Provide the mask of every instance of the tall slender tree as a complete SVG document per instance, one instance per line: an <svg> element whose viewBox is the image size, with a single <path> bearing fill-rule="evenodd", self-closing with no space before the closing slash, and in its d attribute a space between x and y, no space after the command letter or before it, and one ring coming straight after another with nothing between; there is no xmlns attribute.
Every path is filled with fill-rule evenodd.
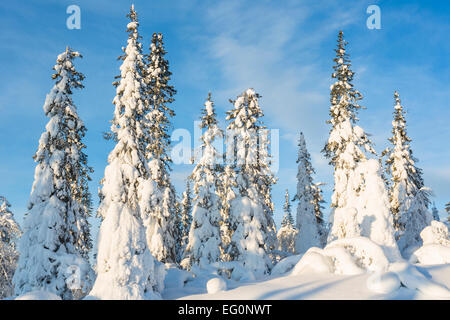
<svg viewBox="0 0 450 320"><path fill-rule="evenodd" d="M66 299L80 298L90 290L92 273L87 258L91 245L89 226L87 219L90 214L90 196L87 186L91 169L87 164L87 157L83 150L85 146L82 141L86 130L82 120L78 116L76 107L72 99L72 90L83 88L82 81L85 77L74 68L73 61L76 57L82 57L79 53L67 47L65 51L58 55L52 78L57 82L47 96L43 108L46 115L50 118L45 131L40 137L38 149L34 157L36 163L35 176L28 207L29 211L24 221L24 232L19 245L20 256L14 282L16 294L22 294L32 290L44 290L52 292ZM72 276L73 270L79 271L77 277Z"/></svg>
<svg viewBox="0 0 450 320"><path fill-rule="evenodd" d="M228 151L231 156L227 158L228 163L235 172L236 192L236 198L232 201L230 209L229 223L232 235L228 252L232 261L239 261L247 269L253 272L257 277L269 272L272 265L271 251L275 246L276 237L273 219L268 201L271 187L275 180L270 173L268 159L266 155L268 146L264 138L260 139L260 135L266 135L264 126L261 120L263 113L258 103L259 95L252 89L248 89L233 102L234 108L227 112L227 118L230 122L227 128L233 138L228 141Z"/></svg>
<svg viewBox="0 0 450 320"><path fill-rule="evenodd" d="M283 207L284 211L284 215L281 223L281 227L278 231L277 235L278 241L278 249L283 252L295 253L295 242L298 231L295 227L291 209L290 199L289 195L288 190L286 190L285 197L285 202Z"/></svg>
<svg viewBox="0 0 450 320"><path fill-rule="evenodd" d="M180 203L180 214L181 226L180 224L181 232L181 242L179 258L180 260L183 258L189 238L189 234L192 222L192 197L190 183L189 178L186 182L186 188L182 195L182 199Z"/></svg>
<svg viewBox="0 0 450 320"><path fill-rule="evenodd" d="M115 107L111 130L117 141L116 145L109 155L101 192L101 202L97 213L103 220L100 228L97 261L97 279L90 294L100 299L147 299L158 298L162 285L161 272L147 245L141 211L139 206L141 194L146 194L141 189L149 188L145 183L148 177L148 171L147 163L141 142L144 138L143 117L145 113L144 91L145 85L143 76L144 62L138 29L139 23L134 6L131 6L130 12L127 16L130 20L127 26L128 38L127 45L124 49L124 55L119 58L123 61L120 69L121 73L115 85L117 94L113 101Z"/></svg>
<svg viewBox="0 0 450 320"><path fill-rule="evenodd" d="M383 152L387 155L386 166L391 179L389 194L391 210L394 218L394 225L397 232L398 243L401 251L407 255L408 253L404 252L408 247L412 248L421 244L420 232L430 223L431 216L428 210L429 200L428 189L424 187L422 175L422 170L416 166L417 159L414 158L410 146L411 139L407 136L405 115L398 92L394 92L394 97L395 100L392 136L389 140L392 146Z"/></svg>
<svg viewBox="0 0 450 320"><path fill-rule="evenodd" d="M176 91L169 83L171 76L169 69L169 64L165 57L166 52L164 48L163 37L161 33L154 33L151 40L150 53L146 55L145 80L145 107L147 111L145 118L144 137L145 153L150 171L150 179L155 186L152 192L143 200L147 208L144 219L147 231L147 241L153 255L161 262L176 262L176 246L180 241L176 223L176 196L175 189L170 180L171 165L172 161L168 153L170 142L169 130L170 126L170 118L176 114L168 105L173 102Z"/></svg>
<svg viewBox="0 0 450 320"><path fill-rule="evenodd" d="M448 215L447 221L450 222L450 202L448 202L445 207L445 209Z"/></svg>
<svg viewBox="0 0 450 320"><path fill-rule="evenodd" d="M433 201L432 212L432 216L433 220L440 221L439 212L437 208L436 207L435 203Z"/></svg>
<svg viewBox="0 0 450 320"><path fill-rule="evenodd" d="M18 254L16 245L21 233L20 227L16 222L9 206L11 206L5 197L0 196L0 299L12 296L14 292L13 287L12 279L15 271L18 258Z"/></svg>
<svg viewBox="0 0 450 320"><path fill-rule="evenodd" d="M219 177L219 185L217 189L217 193L219 197L220 201L220 207L221 219L220 223L221 239L222 239L220 247L221 253L221 261L227 262L234 258L230 256L232 233L232 229L230 219L231 203L237 197L235 190L237 185L235 172L230 165L225 165L222 173Z"/></svg>
<svg viewBox="0 0 450 320"><path fill-rule="evenodd" d="M219 182L218 176L222 170L220 160L222 156L214 145L215 141L223 137L223 132L218 126L213 101L209 92L202 114L200 128L206 130L201 138L201 156L192 173L191 178L194 183L194 189L193 220L189 234L189 242L186 249L189 260L189 266L197 265L203 267L215 262L219 261L221 253L220 250L221 239L220 232L220 224L221 218L219 197L217 193Z"/></svg>
<svg viewBox="0 0 450 320"><path fill-rule="evenodd" d="M298 201L297 208L297 226L298 234L296 240L296 251L300 253L306 252L311 247L324 247L326 240L326 227L323 219L321 203L323 202L320 188L320 184L314 184L312 175L316 172L312 166L310 155L306 147L306 143L302 132L300 134L298 144L298 157L297 162L298 166L297 179L297 192L294 198L295 201Z"/></svg>
<svg viewBox="0 0 450 320"><path fill-rule="evenodd" d="M331 205L333 209L332 214L332 226L328 239L332 240L343 237L354 236L350 230L354 228L349 226L347 216L350 208L358 209L354 200L358 197L362 182L359 176L355 176L355 169L360 162L366 160L365 151L375 154L368 137L362 128L356 125L358 120L357 113L363 107L358 103L362 98L361 93L354 88L353 81L354 73L351 69L351 62L346 49L347 43L344 39L342 30L340 30L334 63L332 77L336 81L331 85L330 100L330 115L331 119L327 122L332 126L328 140L323 150L326 157L330 159L330 164L334 166L334 190Z"/></svg>

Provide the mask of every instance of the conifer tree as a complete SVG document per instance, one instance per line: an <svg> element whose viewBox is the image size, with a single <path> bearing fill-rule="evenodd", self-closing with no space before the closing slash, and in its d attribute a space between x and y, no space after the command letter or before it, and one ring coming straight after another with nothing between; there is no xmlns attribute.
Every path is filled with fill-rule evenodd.
<svg viewBox="0 0 450 320"><path fill-rule="evenodd" d="M10 209L10 205L6 198L0 195L0 299L12 296L13 294L13 286L12 279L15 271L18 258L19 257L16 245L21 233L20 227L16 222Z"/></svg>
<svg viewBox="0 0 450 320"><path fill-rule="evenodd" d="M38 149L34 157L36 163L35 176L28 207L29 211L24 222L24 233L19 244L20 257L14 278L15 294L21 294L34 290L45 290L56 294L65 299L79 298L86 294L91 285L92 270L86 258L91 246L89 230L87 219L90 213L90 197L87 187L91 168L87 166L87 158L83 151L85 147L81 140L86 130L82 121L78 116L76 107L72 99L72 89L83 88L82 81L85 77L73 67L73 59L82 56L68 47L58 56L52 77L56 83L46 98L43 108L46 115L50 118L45 131L40 137ZM76 280L71 273L74 269L80 271Z"/></svg>
<svg viewBox="0 0 450 320"><path fill-rule="evenodd" d="M192 199L189 178L186 183L186 189L182 195L182 199L180 203L180 219L181 223L180 227L181 241L179 259L182 259L189 239L189 232L191 227L192 221Z"/></svg>
<svg viewBox="0 0 450 320"><path fill-rule="evenodd" d="M145 114L143 68L144 64L138 28L139 24L133 5L127 17L131 20L127 25L128 39L124 54L119 58L123 61L120 69L121 73L115 85L117 94L113 101L115 108L111 129L117 141L116 145L109 155L101 192L101 202L97 213L103 220L100 228L97 261L97 278L93 289L90 294L100 299L150 299L160 297L158 292L162 289L162 277L160 268L151 254L147 245L142 217L139 204L141 194L145 194L144 189L150 187L145 184L148 173L148 169L145 155L140 143L143 139L143 115Z"/></svg>
<svg viewBox="0 0 450 320"><path fill-rule="evenodd" d="M281 227L277 233L278 245L278 249L283 252L295 253L295 242L298 232L294 225L294 220L291 211L291 207L289 195L288 190L286 190L285 197L285 202L283 207L284 211L284 215L281 223Z"/></svg>
<svg viewBox="0 0 450 320"><path fill-rule="evenodd" d="M232 260L230 253L231 247L232 229L230 223L230 215L231 205L232 201L236 198L236 194L235 189L237 186L236 180L236 176L234 171L230 165L225 165L222 173L219 177L219 185L217 189L217 193L219 197L220 201L220 207L221 219L220 224L221 238L222 240L220 248L221 252L221 261L227 262Z"/></svg>
<svg viewBox="0 0 450 320"><path fill-rule="evenodd" d="M436 221L440 221L439 212L437 208L436 207L435 203L433 201L432 212L432 219Z"/></svg>
<svg viewBox="0 0 450 320"><path fill-rule="evenodd" d="M232 158L227 159L231 167L235 172L236 198L232 200L230 209L229 224L232 236L229 247L227 251L231 261L237 261L242 263L243 267L252 272L257 277L268 273L272 265L271 251L275 246L276 236L273 219L269 203L269 197L271 186L276 181L270 172L267 154L267 142L263 136L267 134L261 120L263 113L258 104L259 95L252 89L248 89L233 102L234 108L227 112L227 118L230 122L227 128L234 138L228 145Z"/></svg>
<svg viewBox="0 0 450 320"><path fill-rule="evenodd" d="M326 227L323 219L321 202L323 203L320 186L320 184L314 184L312 175L316 172L312 166L309 152L307 151L306 144L303 133L300 133L298 145L298 157L297 162L298 166L297 179L297 192L293 200L298 201L297 208L297 226L298 234L296 240L296 251L300 253L304 253L311 247L324 247L326 239Z"/></svg>
<svg viewBox="0 0 450 320"><path fill-rule="evenodd" d="M448 215L447 221L450 222L450 202L448 202L445 207L445 209Z"/></svg>
<svg viewBox="0 0 450 320"><path fill-rule="evenodd" d="M149 178L154 185L153 191L143 198L145 210L144 218L147 231L147 241L151 251L158 261L165 262L176 262L176 246L180 241L176 223L176 193L170 179L171 166L172 161L168 153L170 138L168 131L170 127L170 118L176 114L168 105L173 102L176 91L169 83L171 76L169 69L169 64L165 57L166 52L164 48L163 37L161 33L154 33L151 41L150 52L146 57L145 78L145 105L146 111L143 143L145 147L145 153L150 172Z"/></svg>
<svg viewBox="0 0 450 320"><path fill-rule="evenodd" d="M189 242L186 249L189 260L189 268L194 265L204 267L219 260L221 254L220 249L221 240L220 231L220 222L221 218L219 197L217 193L219 181L218 176L221 171L220 160L222 156L214 146L215 141L223 137L222 131L218 126L213 102L209 93L202 115L200 128L206 130L202 136L201 156L190 178L194 183L194 198L191 228L189 234Z"/></svg>
<svg viewBox="0 0 450 320"><path fill-rule="evenodd" d="M397 232L397 237L400 250L407 255L404 251L409 247L412 248L421 244L420 232L430 223L431 216L428 210L429 200L428 189L424 187L422 175L422 171L414 164L418 161L413 156L410 146L411 139L408 137L406 129L406 122L403 109L398 92L394 92L395 101L393 127L392 132L393 136L388 140L393 144L391 148L384 151L387 156L386 164L388 173L391 177L391 183L389 193L391 212L394 218L394 226Z"/></svg>
<svg viewBox="0 0 450 320"><path fill-rule="evenodd" d="M329 241L341 237L352 236L351 232L346 230L346 222L349 210L357 209L356 199L361 188L360 183L360 177L356 177L354 171L358 164L366 159L364 151L375 154L367 135L362 128L356 125L358 120L357 113L363 107L358 103L362 98L361 93L355 89L352 82L354 74L351 68L351 62L346 49L347 42L343 39L343 32L340 30L334 63L332 77L337 80L331 85L330 100L330 115L331 119L327 122L332 125L329 138L323 150L326 157L330 159L330 164L334 166L334 191L332 197L332 227L328 237Z"/></svg>

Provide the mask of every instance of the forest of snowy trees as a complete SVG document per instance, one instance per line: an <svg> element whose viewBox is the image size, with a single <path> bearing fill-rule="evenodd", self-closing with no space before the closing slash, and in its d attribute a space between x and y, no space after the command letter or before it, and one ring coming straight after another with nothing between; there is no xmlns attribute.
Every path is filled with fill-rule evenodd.
<svg viewBox="0 0 450 320"><path fill-rule="evenodd" d="M367 133L357 124L363 96L353 85L354 74L343 31L339 32L332 74L333 83L330 88L329 135L322 152L334 170L334 185L329 218L324 212L326 202L307 148L307 140L299 130L297 166L297 187L295 193L285 192L284 213L280 228L275 225L272 188L278 179L271 170L270 141L258 92L248 87L230 103L225 130L220 127L212 93L208 94L199 111L202 134L200 147L193 162L194 168L186 183L186 190L176 190L171 180L172 167L170 129L175 112L174 101L177 92L173 86L162 33L153 33L148 51L143 48L138 16L133 5L128 15L129 22L126 26L128 38L120 58L121 66L114 83L116 93L110 131L104 137L114 143L99 190L100 203L95 213L88 185L93 170L89 165L83 139L87 129L78 115L78 107L72 97L73 91L83 89L84 75L76 70L75 62L82 55L69 47L57 57L52 78L55 82L42 107L48 120L34 156L36 165L34 179L22 230L15 221L7 200L0 196L0 298L22 295L35 290L47 291L64 299L160 299L168 266L195 273L199 270L213 270L219 276L237 281L260 279L270 274L276 265L288 257L304 255L293 272L299 272L314 255L330 256L336 247L380 248L390 262L422 258L429 238L441 246L449 247L448 224L440 222L436 207L431 208L431 191L426 185L411 148L411 139L407 134L406 114L398 92L394 92L392 130L388 148L378 156ZM101 219L97 250L93 252L91 227L88 220L94 213ZM225 140L225 152L217 145ZM450 202L445 209L450 216Z"/></svg>

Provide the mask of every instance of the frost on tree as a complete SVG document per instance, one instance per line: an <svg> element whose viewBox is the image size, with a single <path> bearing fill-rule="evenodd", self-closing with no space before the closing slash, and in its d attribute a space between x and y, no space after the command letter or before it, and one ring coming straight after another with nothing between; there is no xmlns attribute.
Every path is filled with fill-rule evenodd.
<svg viewBox="0 0 450 320"><path fill-rule="evenodd" d="M18 258L18 254L16 246L18 240L21 234L20 226L16 222L10 209L10 205L4 196L0 196L0 299L12 296L14 292L13 287L12 279L15 271Z"/></svg>
<svg viewBox="0 0 450 320"><path fill-rule="evenodd" d="M211 264L219 261L221 254L220 247L221 243L220 226L221 217L219 197L217 193L218 185L219 181L218 176L221 171L221 155L214 145L215 142L223 137L223 132L218 126L213 102L209 93L202 115L200 128L205 130L201 138L201 144L200 148L201 155L190 177L194 184L194 195L192 221L186 253L189 260L188 265L188 269L195 265L201 267L205 267Z"/></svg>
<svg viewBox="0 0 450 320"><path fill-rule="evenodd" d="M181 241L179 254L178 255L179 260L182 260L189 238L189 234L192 222L192 198L189 179L186 183L186 190L182 194L182 199L180 203L180 237Z"/></svg>
<svg viewBox="0 0 450 320"><path fill-rule="evenodd" d="M351 236L355 228L355 221L350 217L358 210L357 205L354 201L358 196L361 186L357 185L361 179L355 173L356 165L366 159L364 151L375 154L367 135L362 128L356 125L358 110L362 108L358 101L362 99L361 93L354 89L352 82L354 74L350 68L351 64L349 56L346 52L347 43L343 38L343 32L340 30L334 63L332 77L337 80L330 87L330 119L328 123L332 126L328 140L323 150L326 157L330 159L330 164L334 165L334 189L331 205L333 209L331 215L332 227L328 236L328 241Z"/></svg>
<svg viewBox="0 0 450 320"><path fill-rule="evenodd" d="M268 273L272 266L271 252L276 246L276 234L272 211L273 205L270 198L271 187L276 181L269 168L270 162L268 155L268 147L267 132L260 119L263 115L258 103L259 95L252 89L248 89L233 102L234 108L227 113L227 120L231 120L227 129L231 136L227 138L227 157L228 165L235 171L236 197L230 202L229 224L232 236L227 251L231 261L238 261L248 270L258 277Z"/></svg>
<svg viewBox="0 0 450 320"><path fill-rule="evenodd" d="M450 222L450 202L448 202L445 207L445 209L448 215L447 221Z"/></svg>
<svg viewBox="0 0 450 320"><path fill-rule="evenodd" d="M295 243L296 237L298 233L297 229L295 228L293 216L292 217L291 207L288 190L286 190L285 197L285 203L283 207L284 211L284 215L281 223L281 227L278 231L277 235L278 241L278 248L281 252L292 254L296 252L295 247Z"/></svg>
<svg viewBox="0 0 450 320"><path fill-rule="evenodd" d="M230 213L232 200L236 199L236 195L235 188L237 187L235 171L228 165L226 165L223 170L223 171L219 177L219 185L217 189L217 193L219 197L220 201L220 211L221 215L220 228L222 242L220 247L221 253L221 259L219 260L226 262L231 261L232 258L229 251L232 237L232 231L230 223Z"/></svg>
<svg viewBox="0 0 450 320"><path fill-rule="evenodd" d="M421 246L422 242L420 236L420 232L430 223L431 215L428 210L429 200L429 191L424 185L422 175L422 171L414 164L418 161L413 156L410 146L411 139L407 136L406 127L406 122L403 109L398 92L394 93L395 102L392 136L389 140L393 146L383 152L387 155L386 165L388 173L391 177L389 194L391 211L394 218L394 224L397 234L397 238L400 249L404 255L408 256L414 248Z"/></svg>
<svg viewBox="0 0 450 320"><path fill-rule="evenodd" d="M439 212L437 208L436 207L435 203L433 201L432 212L432 219L436 221L440 221Z"/></svg>
<svg viewBox="0 0 450 320"><path fill-rule="evenodd" d="M169 85L171 74L168 61L164 57L166 53L164 46L162 33L154 33L151 41L150 52L146 57L146 64L144 72L145 86L145 103L146 113L144 117L144 129L145 135L143 141L145 148L145 156L148 162L150 172L149 183L153 185L151 192L147 192L147 197L142 197L143 205L146 209L144 213L144 221L146 226L147 240L150 250L157 260L163 262L175 262L177 245L180 241L179 228L177 227L176 194L170 179L170 173L172 160L168 154L170 143L169 129L171 124L169 119L176 114L168 105L174 101L175 90L173 86Z"/></svg>
<svg viewBox="0 0 450 320"><path fill-rule="evenodd" d="M300 133L298 145L299 149L297 162L298 166L297 179L297 192L293 200L298 201L297 208L297 218L296 227L298 231L295 247L297 253L303 253L312 247L318 247L323 248L326 242L327 232L322 212L322 206L323 200L320 187L321 183L314 184L312 176L315 172L312 166L309 152L307 150L303 133Z"/></svg>
<svg viewBox="0 0 450 320"><path fill-rule="evenodd" d="M40 137L38 149L34 157L37 165L26 217L24 223L24 233L19 244L20 257L14 279L15 293L19 295L34 290L42 290L49 291L60 296L64 299L80 298L90 290L92 271L87 260L87 255L91 247L91 243L87 219L90 214L90 197L87 185L91 168L87 166L87 157L83 150L85 147L81 140L84 136L86 130L82 120L78 117L77 109L72 100L72 88L83 88L82 81L85 77L74 69L73 62L74 57L80 57L79 53L68 48L60 54L54 67L55 73L52 77L56 83L46 98L43 108L46 115L50 119L46 126L46 130Z"/></svg>
<svg viewBox="0 0 450 320"><path fill-rule="evenodd" d="M144 106L143 95L144 83L142 74L143 68L143 58L141 45L139 41L137 16L132 5L128 18L132 21L127 25L128 41L122 59L119 80L116 84L116 95L113 101L115 107L111 130L117 142L110 154L102 183L101 194L101 202L97 214L103 219L99 233L97 261L97 278L90 295L102 299L147 299L160 298L159 293L162 288L162 270L151 254L147 245L142 217L139 206L140 194L146 191L141 189L152 187L146 184L148 172L144 151L140 145L143 138L143 123Z"/></svg>

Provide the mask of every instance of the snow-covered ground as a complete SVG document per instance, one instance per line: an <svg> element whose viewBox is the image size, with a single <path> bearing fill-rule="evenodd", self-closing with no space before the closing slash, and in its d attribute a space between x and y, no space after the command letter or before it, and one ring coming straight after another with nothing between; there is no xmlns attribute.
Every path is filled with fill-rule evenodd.
<svg viewBox="0 0 450 320"><path fill-rule="evenodd" d="M367 273L356 275L341 275L326 273L315 273L311 272L298 275L271 276L259 281L253 281L240 283L227 281L228 290L207 294L206 279L203 278L187 281L184 287L174 287L173 283L166 282L167 287L162 294L163 299L189 299L198 300L209 299L216 300L241 299L262 300L266 299L279 300L312 299L435 299L450 299L450 297L438 297L432 290L427 294L419 290L408 288L402 285L388 294L381 294L369 289L374 287L370 285L373 281L373 273ZM425 277L422 281L430 282L421 284L427 286L437 284L450 289L450 264L444 265L427 266L415 265L416 269ZM168 277L173 279L174 275Z"/></svg>

